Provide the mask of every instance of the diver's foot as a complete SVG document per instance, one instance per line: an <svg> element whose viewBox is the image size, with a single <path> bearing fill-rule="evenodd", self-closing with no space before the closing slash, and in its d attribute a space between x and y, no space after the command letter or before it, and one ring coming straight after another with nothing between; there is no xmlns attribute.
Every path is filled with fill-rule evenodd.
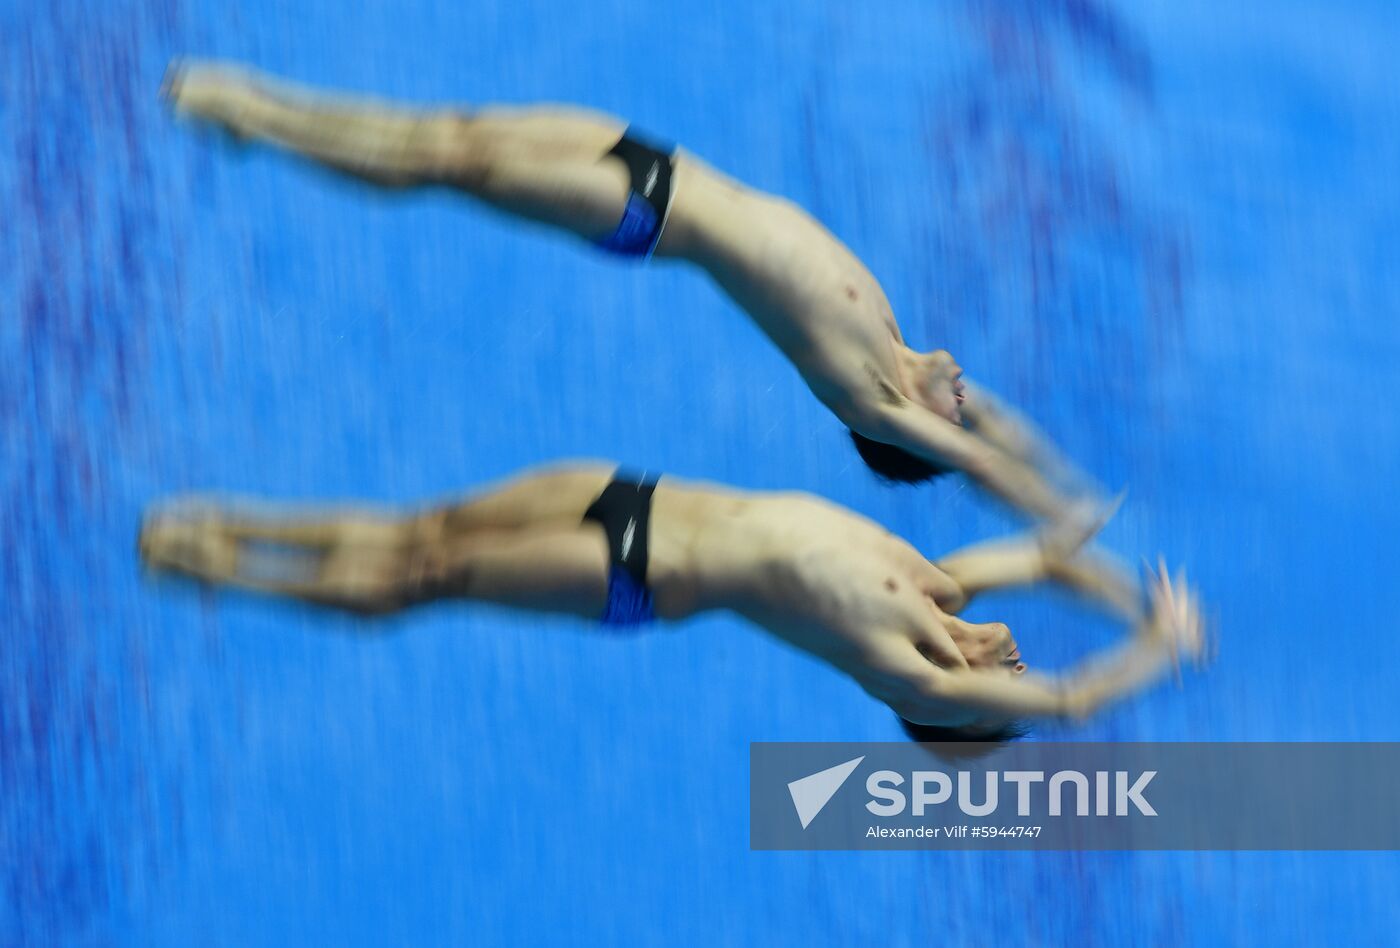
<svg viewBox="0 0 1400 948"><path fill-rule="evenodd" d="M177 102L183 83L186 61L181 58L174 58L168 64L162 79L158 94L159 99L163 102L174 108Z"/></svg>
<svg viewBox="0 0 1400 948"><path fill-rule="evenodd" d="M255 93L254 76L244 67L209 61L175 59L168 67L160 88L160 97L179 116L218 124L236 138L244 138L240 118Z"/></svg>
<svg viewBox="0 0 1400 948"><path fill-rule="evenodd" d="M208 581L219 581L235 576L238 564L238 544L222 532L212 517L197 517L171 512L160 512L147 517L142 526L138 543L139 554L144 564L152 570L177 573Z"/></svg>

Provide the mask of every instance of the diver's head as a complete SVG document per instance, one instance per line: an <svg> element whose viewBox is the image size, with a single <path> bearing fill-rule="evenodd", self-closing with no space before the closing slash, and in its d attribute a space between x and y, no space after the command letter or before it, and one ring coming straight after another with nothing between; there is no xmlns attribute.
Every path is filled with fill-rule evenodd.
<svg viewBox="0 0 1400 948"><path fill-rule="evenodd" d="M919 484L951 472L953 469L931 463L896 446L868 438L851 429L849 434L856 449L864 463L880 478L890 483L907 484Z"/></svg>
<svg viewBox="0 0 1400 948"><path fill-rule="evenodd" d="M966 745L966 747L939 749L943 757L977 757L991 752L997 746L1024 736L1030 728L1023 721L991 716L972 709L952 710L935 720L913 721L901 716L901 725L910 738L921 743ZM972 623L952 615L942 615L942 623L974 674L1022 675L1026 668L1016 643L1007 625L1000 622Z"/></svg>
<svg viewBox="0 0 1400 948"><path fill-rule="evenodd" d="M965 386L961 379L962 369L945 349L922 353L902 349L901 375L904 379L905 397L916 406L921 407L954 424L963 424L961 407L965 399ZM894 445L872 439L852 430L851 438L863 461L878 477L893 483L920 483L950 472L950 468L930 462Z"/></svg>
<svg viewBox="0 0 1400 948"><path fill-rule="evenodd" d="M936 749L940 756L950 759L969 759L983 756L992 752L1004 744L1024 737L1029 731L1029 725L1021 721L1009 719L996 719L974 720L966 724L953 726L919 724L900 717L900 723L907 736L918 743L946 745Z"/></svg>

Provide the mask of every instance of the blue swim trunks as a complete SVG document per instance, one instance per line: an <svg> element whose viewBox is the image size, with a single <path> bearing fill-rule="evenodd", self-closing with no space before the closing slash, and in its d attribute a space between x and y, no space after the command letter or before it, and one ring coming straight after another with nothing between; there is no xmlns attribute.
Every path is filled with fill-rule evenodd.
<svg viewBox="0 0 1400 948"><path fill-rule="evenodd" d="M638 582L628 570L619 566L612 566L609 573L607 605L601 621L604 626L620 628L632 628L648 624L655 619L654 605L651 591L642 583Z"/></svg>
<svg viewBox="0 0 1400 948"><path fill-rule="evenodd" d="M582 520L599 524L606 533L610 554L607 602L601 621L608 627L632 628L648 623L655 618L653 595L646 582L648 562L649 519L656 480L640 476L634 477L618 472L586 512Z"/></svg>
<svg viewBox="0 0 1400 948"><path fill-rule="evenodd" d="M621 220L613 234L597 242L601 248L620 255L647 258L653 253L665 227L672 197L672 174L674 162L674 148L667 148L644 141L629 129L605 157L617 157L627 166L630 178L630 190Z"/></svg>

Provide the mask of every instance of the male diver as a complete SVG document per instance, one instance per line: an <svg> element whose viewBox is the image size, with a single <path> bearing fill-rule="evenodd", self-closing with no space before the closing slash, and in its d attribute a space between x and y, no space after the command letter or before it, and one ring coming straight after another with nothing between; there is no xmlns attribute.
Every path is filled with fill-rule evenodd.
<svg viewBox="0 0 1400 948"><path fill-rule="evenodd" d="M1086 483L1029 423L962 379L962 369L947 351L920 352L906 346L888 300L874 276L834 235L792 202L742 186L682 149L654 144L612 117L571 107L409 109L373 101L323 97L239 67L191 62L171 67L162 91L177 113L214 123L241 139L273 143L338 171L387 188L447 186L512 215L562 229L621 255L683 259L701 267L790 359L814 394L846 425L863 460L888 481L919 482L950 469L961 470L987 490L1034 520L1091 510ZM1081 502L1067 505L1062 495L1078 496Z"/></svg>
<svg viewBox="0 0 1400 948"><path fill-rule="evenodd" d="M805 493L744 492L714 485L627 475L601 464L577 464L518 477L494 490L462 501L401 514L362 511L253 513L229 505L178 503L151 511L143 526L139 550L147 566L213 583L377 617L439 600L467 600L594 619L622 628L726 609L841 670L897 713L920 740L994 742L1014 737L1026 718L1078 719L1149 684L1185 657L1200 659L1204 634L1194 590L1160 570L1145 596L1111 559L1081 548L1096 527L1074 534L1061 532L965 547L931 564L913 547L874 522ZM1028 673L1005 624L967 622L956 616L977 595L991 590L1050 579L1105 603L1134 627L1123 642L1059 678Z"/></svg>

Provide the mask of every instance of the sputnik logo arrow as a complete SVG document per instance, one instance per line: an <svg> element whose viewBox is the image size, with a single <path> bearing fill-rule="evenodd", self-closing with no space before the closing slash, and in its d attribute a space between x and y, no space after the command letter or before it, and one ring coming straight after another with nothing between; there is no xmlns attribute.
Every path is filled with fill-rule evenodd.
<svg viewBox="0 0 1400 948"><path fill-rule="evenodd" d="M862 756L788 783L788 788L802 828L806 829L863 760Z"/></svg>

